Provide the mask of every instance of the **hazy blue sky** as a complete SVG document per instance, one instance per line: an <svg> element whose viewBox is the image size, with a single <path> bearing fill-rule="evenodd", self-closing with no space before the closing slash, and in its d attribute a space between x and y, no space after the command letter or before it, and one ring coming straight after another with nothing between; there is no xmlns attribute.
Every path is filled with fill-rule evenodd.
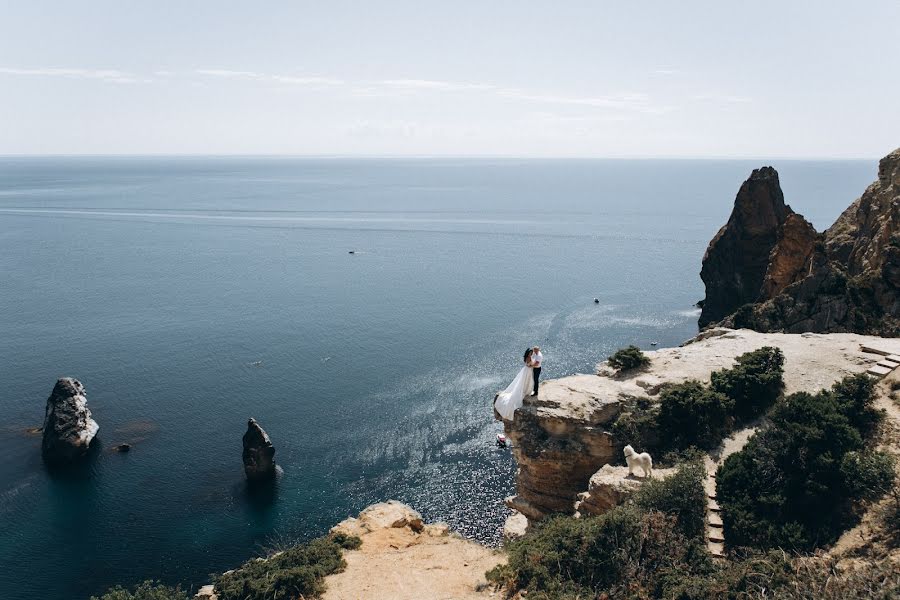
<svg viewBox="0 0 900 600"><path fill-rule="evenodd" d="M161 153L409 155L878 157L900 145L900 1L818 2L641 1L631 2L426 1L358 2L102 1L0 0L0 153Z"/></svg>

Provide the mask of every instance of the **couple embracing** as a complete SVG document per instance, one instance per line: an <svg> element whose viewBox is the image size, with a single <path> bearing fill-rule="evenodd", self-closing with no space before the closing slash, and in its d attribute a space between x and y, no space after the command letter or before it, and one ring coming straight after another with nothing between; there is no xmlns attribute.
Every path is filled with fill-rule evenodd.
<svg viewBox="0 0 900 600"><path fill-rule="evenodd" d="M510 385L496 396L494 406L497 413L505 420L512 420L515 410L523 405L525 395L537 396L538 392L543 356L539 347L535 346L526 350L523 359L525 364Z"/></svg>

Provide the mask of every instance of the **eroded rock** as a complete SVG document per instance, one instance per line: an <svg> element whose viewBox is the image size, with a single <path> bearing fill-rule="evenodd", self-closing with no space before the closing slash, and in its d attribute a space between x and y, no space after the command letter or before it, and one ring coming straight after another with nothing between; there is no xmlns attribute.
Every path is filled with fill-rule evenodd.
<svg viewBox="0 0 900 600"><path fill-rule="evenodd" d="M251 417L248 421L247 430L243 437L243 451L242 455L245 473L248 480L254 481L270 479L276 476L275 450L265 430Z"/></svg>
<svg viewBox="0 0 900 600"><path fill-rule="evenodd" d="M50 396L47 401L43 429L42 451L45 461L54 464L64 464L72 462L86 455L99 429L99 425L93 419L87 404L85 389L81 382L73 378L61 378L56 383Z"/></svg>
<svg viewBox="0 0 900 600"><path fill-rule="evenodd" d="M732 217L710 244L701 275L708 289L700 321L701 327L717 321L724 327L752 328L758 331L791 333L814 332L850 332L891 337L900 336L900 152L899 148L880 161L877 180L821 235L797 214L789 213L777 227L777 241L770 248L768 236L753 236L733 224L748 220L772 225L772 212L768 199L759 203L740 202L748 180L739 194ZM769 247L764 279L754 294L759 252ZM744 251L734 252L739 245L722 240L743 240L747 251L751 251L750 242L758 246L757 253L746 259ZM745 216L748 209L756 210L758 214Z"/></svg>

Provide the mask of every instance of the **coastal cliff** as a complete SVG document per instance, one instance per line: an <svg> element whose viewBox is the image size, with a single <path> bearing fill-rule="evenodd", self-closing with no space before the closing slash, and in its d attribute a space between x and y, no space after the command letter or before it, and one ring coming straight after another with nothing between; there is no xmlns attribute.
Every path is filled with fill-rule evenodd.
<svg viewBox="0 0 900 600"><path fill-rule="evenodd" d="M539 520L553 513L574 514L577 502L585 500L582 494L597 489L590 481L606 464L624 465L622 447L632 442L613 433L615 420L637 402L657 403L662 385L694 379L708 382L713 371L731 366L737 356L764 346L779 347L785 356L784 377L786 394L801 391L812 393L827 387L845 376L864 372L882 357L863 351L862 346L874 346L887 352L900 353L900 339L887 339L856 334L781 334L719 328L706 331L680 347L647 352L651 364L645 369L617 376L604 362L599 365L597 374L582 374L544 382L538 398L526 397L524 406L516 411L513 421L503 421L518 467L516 495L507 499L507 505L532 520ZM603 502L589 499L586 509L593 503Z"/></svg>
<svg viewBox="0 0 900 600"><path fill-rule="evenodd" d="M770 167L755 170L738 191L731 217L710 243L703 260L701 276L707 288L698 325L704 327L714 324L773 332L852 332L891 337L900 336L900 152L898 148L879 162L878 177L842 214L828 230L820 234L801 216L793 212L785 203L776 171Z"/></svg>

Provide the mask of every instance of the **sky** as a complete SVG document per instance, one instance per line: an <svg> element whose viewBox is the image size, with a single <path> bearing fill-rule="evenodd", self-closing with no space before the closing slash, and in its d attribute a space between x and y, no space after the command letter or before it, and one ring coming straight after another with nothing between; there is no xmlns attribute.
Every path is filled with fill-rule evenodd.
<svg viewBox="0 0 900 600"><path fill-rule="evenodd" d="M387 156L877 158L900 146L900 0L739 2L721 1L432 1L246 1L0 0L0 154L238 154Z"/></svg>

